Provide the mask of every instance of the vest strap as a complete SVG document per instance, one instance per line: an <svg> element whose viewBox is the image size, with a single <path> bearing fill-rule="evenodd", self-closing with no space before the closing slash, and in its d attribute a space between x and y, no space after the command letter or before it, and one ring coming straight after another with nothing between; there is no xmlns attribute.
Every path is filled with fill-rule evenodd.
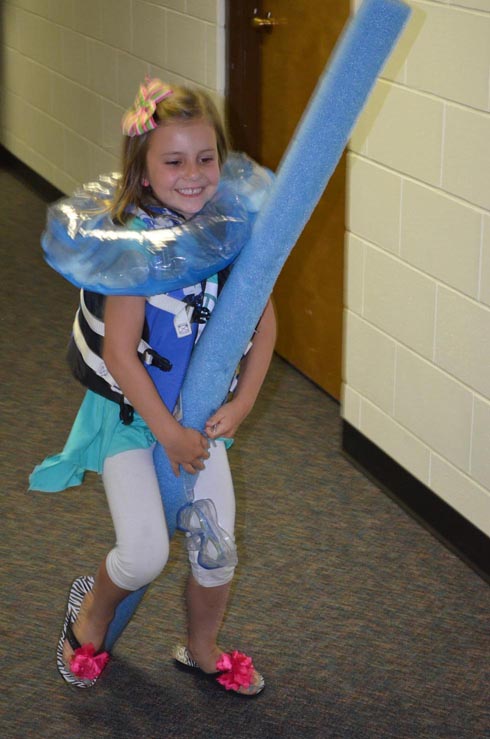
<svg viewBox="0 0 490 739"><path fill-rule="evenodd" d="M80 292L80 306L85 320L92 331L101 337L105 337L105 326L104 322L91 313L85 302L83 288ZM142 339L141 339L137 349L138 353L143 354L150 349L150 345Z"/></svg>
<svg viewBox="0 0 490 739"><path fill-rule="evenodd" d="M77 311L73 325L73 337L76 345L86 365L109 384L112 390L122 396L122 392L117 383L110 373L103 359L90 348L84 336L79 323L79 314L81 309L83 313L83 302ZM167 359L151 348L150 345L142 340L138 347L138 351L139 355L145 364L155 366L162 371L169 372L172 368L172 363ZM91 314L85 306L86 310L83 314L90 328L96 333L102 336L94 327L96 322L103 325L101 321ZM87 315L93 319L93 323L87 320ZM124 397L124 402L129 404L128 400Z"/></svg>
<svg viewBox="0 0 490 739"><path fill-rule="evenodd" d="M191 323L194 307L184 302L165 294L160 294L146 298L152 306L170 313L174 315L174 325L176 333L179 338L187 336L192 333Z"/></svg>
<svg viewBox="0 0 490 739"><path fill-rule="evenodd" d="M73 324L73 338L78 349L86 365L98 376L105 380L110 386L112 391L123 396L122 392L117 383L108 370L102 358L90 349L83 334L79 324L79 313L80 309L78 309ZM123 402L130 403L125 398Z"/></svg>

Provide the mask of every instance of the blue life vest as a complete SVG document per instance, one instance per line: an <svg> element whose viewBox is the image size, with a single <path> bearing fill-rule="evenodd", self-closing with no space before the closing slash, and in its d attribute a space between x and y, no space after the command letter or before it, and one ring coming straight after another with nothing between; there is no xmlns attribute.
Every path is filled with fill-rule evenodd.
<svg viewBox="0 0 490 739"><path fill-rule="evenodd" d="M158 393L170 412L174 412L194 345L212 311L219 292L230 270L226 269L202 283L148 298L145 307L145 320L142 339L138 348L138 354L157 389ZM133 419L133 408L106 367L102 357L105 328L103 320L105 296L81 289L80 306L75 317L72 335L68 350L68 361L73 374L84 386L120 405L120 416L123 423L130 424Z"/></svg>

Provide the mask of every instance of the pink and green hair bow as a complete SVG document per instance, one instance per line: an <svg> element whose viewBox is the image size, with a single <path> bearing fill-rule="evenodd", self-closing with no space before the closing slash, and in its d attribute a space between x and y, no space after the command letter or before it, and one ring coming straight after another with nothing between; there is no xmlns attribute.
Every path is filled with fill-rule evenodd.
<svg viewBox="0 0 490 739"><path fill-rule="evenodd" d="M140 85L138 93L132 106L124 115L122 119L122 133L130 137L134 137L155 129L158 124L153 118L157 104L167 97L172 94L172 89L157 78L146 78L145 82Z"/></svg>

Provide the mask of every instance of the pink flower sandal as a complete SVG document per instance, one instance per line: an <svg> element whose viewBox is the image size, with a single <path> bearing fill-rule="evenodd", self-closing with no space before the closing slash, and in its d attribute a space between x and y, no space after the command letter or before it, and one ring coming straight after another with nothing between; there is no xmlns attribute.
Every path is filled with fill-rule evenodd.
<svg viewBox="0 0 490 739"><path fill-rule="evenodd" d="M72 624L76 621L84 595L93 589L94 581L93 577L78 577L73 583L70 590L67 610L57 650L57 664L58 670L65 681L71 685L80 688L88 688L94 685L110 658L107 652L96 652L92 643L81 645L73 633ZM63 659L63 650L66 639L74 651L68 669Z"/></svg>
<svg viewBox="0 0 490 739"><path fill-rule="evenodd" d="M237 650L227 653L223 653L217 661L215 673L207 673L203 671L185 646L179 645L174 649L173 656L178 666L188 669L197 670L200 676L213 680L218 683L228 691L232 691L236 695L247 697L254 697L261 693L265 686L265 682L263 676L255 670L251 658Z"/></svg>

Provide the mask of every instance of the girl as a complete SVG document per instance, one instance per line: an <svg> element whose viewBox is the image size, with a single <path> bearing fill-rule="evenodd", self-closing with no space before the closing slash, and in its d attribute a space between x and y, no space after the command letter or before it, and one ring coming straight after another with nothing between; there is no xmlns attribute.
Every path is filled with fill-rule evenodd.
<svg viewBox="0 0 490 739"><path fill-rule="evenodd" d="M150 342L169 327L144 297L117 295L106 296L83 291L68 357L75 375L88 389L63 454L46 459L31 475L31 489L56 490L81 482L85 468L101 472L118 542L99 566L95 578L78 578L72 586L58 650L58 668L65 681L80 688L93 685L110 657L102 650L105 634L118 604L133 591L151 582L162 571L168 556L168 532L152 455L156 441L163 446L176 476L180 467L190 474L200 473L194 489L194 499L210 498L217 509L219 525L232 535L234 524L234 493L223 438L232 438L254 404L270 363L275 340L275 316L269 301L257 327L253 345L242 362L235 395L208 419L204 434L180 424L173 413L198 326L194 324L186 342L169 335L168 352L154 355L149 370L142 361L142 336ZM176 226L193 218L216 193L228 150L226 133L211 99L201 92L175 86L172 90L158 80L147 80L123 120L124 143L122 180L112 206L113 221L137 229ZM220 672L218 683L243 695L254 696L264 688L264 680L246 656L239 653L224 654L216 643L235 569L231 566L208 570L198 565L196 553L190 552L191 571L186 591L188 622L187 646L178 646L173 657L180 663L206 673ZM166 295L191 306L201 322L214 304L208 298L227 275L219 274L216 278ZM170 390L165 383L165 361L171 368Z"/></svg>

